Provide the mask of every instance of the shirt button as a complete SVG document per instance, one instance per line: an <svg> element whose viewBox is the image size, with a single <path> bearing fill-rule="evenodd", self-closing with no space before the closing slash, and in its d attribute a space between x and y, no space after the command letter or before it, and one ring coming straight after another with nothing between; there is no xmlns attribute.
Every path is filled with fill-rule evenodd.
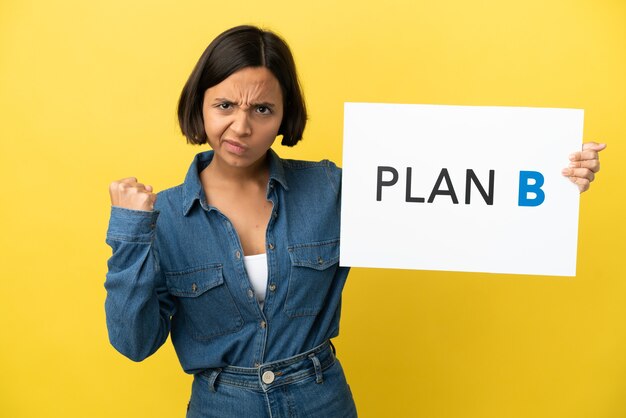
<svg viewBox="0 0 626 418"><path fill-rule="evenodd" d="M196 292L198 288L196 283L193 283L191 289L192 287L192 292L196 293L194 292Z"/></svg>
<svg viewBox="0 0 626 418"><path fill-rule="evenodd" d="M269 243L268 246L269 249L272 250L275 248L275 247L273 243Z"/></svg>
<svg viewBox="0 0 626 418"><path fill-rule="evenodd" d="M275 212L277 211L273 212L273 214L272 214L275 219L277 216L277 212Z"/></svg>
<svg viewBox="0 0 626 418"><path fill-rule="evenodd" d="M239 259L240 259L241 255L240 251L238 249L235 254L236 258Z"/></svg>
<svg viewBox="0 0 626 418"><path fill-rule="evenodd" d="M260 323L260 327L263 329L265 329L267 325L266 322L267 321L262 320Z"/></svg>
<svg viewBox="0 0 626 418"><path fill-rule="evenodd" d="M273 283L272 282L269 286L269 290L273 292L274 291L276 290L276 285Z"/></svg>
<svg viewBox="0 0 626 418"><path fill-rule="evenodd" d="M262 381L266 384L272 384L275 379L275 374L271 371L267 370L269 371L265 371L262 376Z"/></svg>
<svg viewBox="0 0 626 418"><path fill-rule="evenodd" d="M251 290L253 289L248 289L247 292L247 294L249 298L253 298L254 294L255 293Z"/></svg>

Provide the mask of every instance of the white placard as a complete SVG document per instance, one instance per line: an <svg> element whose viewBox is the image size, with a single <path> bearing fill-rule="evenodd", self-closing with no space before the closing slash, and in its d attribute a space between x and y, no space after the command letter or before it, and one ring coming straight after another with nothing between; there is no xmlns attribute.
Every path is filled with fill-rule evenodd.
<svg viewBox="0 0 626 418"><path fill-rule="evenodd" d="M578 188L561 174L562 168L567 167L569 154L581 148L584 111L576 109L387 104L367 103L344 103L344 133L340 264L345 266L570 276L576 275L579 196Z"/></svg>

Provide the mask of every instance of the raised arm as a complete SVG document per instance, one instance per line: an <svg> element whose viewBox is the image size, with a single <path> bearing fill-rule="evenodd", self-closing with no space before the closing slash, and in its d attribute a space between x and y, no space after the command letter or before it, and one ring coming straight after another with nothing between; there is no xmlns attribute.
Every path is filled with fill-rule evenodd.
<svg viewBox="0 0 626 418"><path fill-rule="evenodd" d="M105 283L107 294L105 305L106 319L110 342L118 351L134 361L141 361L156 351L166 340L170 330L170 319L174 312L175 306L166 286L161 270L155 241L156 225L159 213L153 209L157 197L152 192L152 187L138 183L136 178L129 178L111 183L110 190L112 206L106 242L114 251L108 262L108 270Z"/></svg>

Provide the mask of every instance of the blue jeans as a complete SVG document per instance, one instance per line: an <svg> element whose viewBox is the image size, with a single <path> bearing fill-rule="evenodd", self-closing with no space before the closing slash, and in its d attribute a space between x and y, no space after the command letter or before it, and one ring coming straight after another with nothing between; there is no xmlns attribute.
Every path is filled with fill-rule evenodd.
<svg viewBox="0 0 626 418"><path fill-rule="evenodd" d="M191 399L188 407L187 418L318 418L357 418L355 405L342 368L328 341L309 351L287 359L264 364L257 368L227 367L220 369L212 369L196 374L193 382Z"/></svg>

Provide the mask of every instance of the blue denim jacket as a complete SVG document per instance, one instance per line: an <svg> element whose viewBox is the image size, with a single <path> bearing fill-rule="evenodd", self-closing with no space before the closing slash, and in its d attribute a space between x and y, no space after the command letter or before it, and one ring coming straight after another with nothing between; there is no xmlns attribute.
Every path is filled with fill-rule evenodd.
<svg viewBox="0 0 626 418"><path fill-rule="evenodd" d="M182 185L160 192L153 211L137 211L112 206L106 241L113 249L105 284L107 295L105 306L110 343L124 355L136 361L142 360L156 351L166 340L169 332L183 369L189 373L229 365L251 367L289 357L310 349L338 334L342 290L349 268L339 267L340 193L341 170L329 161L315 162L282 160L271 149L268 154L270 174L266 196L274 205L266 231L266 248L268 267L268 285L264 308L260 308L244 268L242 247L232 223L217 208L209 206L198 175L211 161L214 152L208 151L196 156Z"/></svg>

